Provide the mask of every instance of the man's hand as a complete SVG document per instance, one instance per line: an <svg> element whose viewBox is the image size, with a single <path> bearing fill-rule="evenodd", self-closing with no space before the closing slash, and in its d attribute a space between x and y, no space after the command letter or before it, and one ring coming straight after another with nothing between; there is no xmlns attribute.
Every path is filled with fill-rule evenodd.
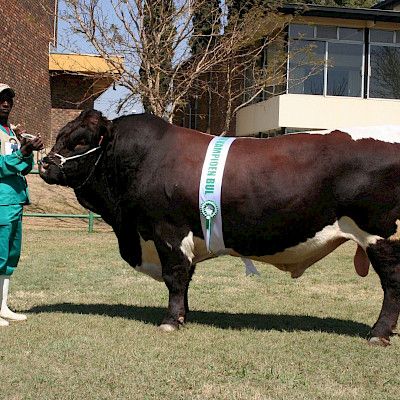
<svg viewBox="0 0 400 400"><path fill-rule="evenodd" d="M37 136L31 139L24 137L21 134L20 137L21 149L20 149L23 156L26 157L32 154L33 151L38 151L43 149L44 148L44 144L40 134L37 135Z"/></svg>
<svg viewBox="0 0 400 400"><path fill-rule="evenodd" d="M19 124L16 125L10 124L11 128L18 138L20 134L26 132L26 129L25 129Z"/></svg>

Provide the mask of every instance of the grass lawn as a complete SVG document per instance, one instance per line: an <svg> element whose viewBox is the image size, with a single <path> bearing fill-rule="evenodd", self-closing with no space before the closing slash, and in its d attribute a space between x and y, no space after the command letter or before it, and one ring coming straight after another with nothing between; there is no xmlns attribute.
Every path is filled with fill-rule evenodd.
<svg viewBox="0 0 400 400"><path fill-rule="evenodd" d="M227 257L199 264L191 286L190 299L191 312L187 326L178 332L164 333L157 329L167 303L167 291L164 285L134 271L118 255L116 240L111 232L86 233L85 229L31 229L28 218L25 222L23 257L11 283L10 303L16 309L28 313L29 321L1 329L0 366L1 385L0 398L9 400L30 399L340 399L400 399L400 339L394 337L389 348L370 347L365 340L370 325L376 321L382 301L382 292L376 275L372 270L366 279L356 276L352 263L355 247L348 243L308 270L302 278L294 281L286 274L266 265L258 264L261 277L247 277L239 260Z"/></svg>

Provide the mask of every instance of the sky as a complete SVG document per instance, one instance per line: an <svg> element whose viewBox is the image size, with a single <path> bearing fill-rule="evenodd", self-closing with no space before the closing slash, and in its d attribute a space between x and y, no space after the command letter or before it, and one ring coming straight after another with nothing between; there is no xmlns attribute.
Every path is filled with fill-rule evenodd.
<svg viewBox="0 0 400 400"><path fill-rule="evenodd" d="M138 113L142 112L142 108L140 104L135 107L125 110L119 114L117 112L117 105L119 100L125 97L126 89L125 89L117 85L112 86L99 97L95 102L95 108L103 113L107 118L112 119L120 115L134 113ZM71 48L73 48L74 52L78 52L84 54L94 54L93 49L82 39L76 36L72 38L71 44L66 49L64 45L66 41L71 39L71 34L66 23L60 17L58 20L58 36L56 52L71 52ZM65 9L65 0L59 0L59 16ZM108 6L107 5L108 1L104 1L106 11Z"/></svg>

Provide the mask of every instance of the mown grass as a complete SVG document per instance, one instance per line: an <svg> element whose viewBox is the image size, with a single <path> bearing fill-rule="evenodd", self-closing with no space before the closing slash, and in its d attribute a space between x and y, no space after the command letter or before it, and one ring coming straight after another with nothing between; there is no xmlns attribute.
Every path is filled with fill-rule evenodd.
<svg viewBox="0 0 400 400"><path fill-rule="evenodd" d="M223 257L199 265L191 286L190 295L191 312L187 326L178 332L167 334L156 329L163 315L168 296L164 285L134 271L119 258L115 237L109 232L88 234L84 231L31 229L25 223L23 258L12 282L10 298L12 307L29 314L28 322L16 324L0 330L1 341L0 352L1 399L327 399L399 399L399 374L400 340L394 337L389 348L369 347L365 339L380 310L382 293L377 277L372 271L367 278L356 277L352 263L355 247L348 243L308 270L302 278L293 281L288 275L269 266L258 265L261 277L246 277L240 261L233 258Z"/></svg>

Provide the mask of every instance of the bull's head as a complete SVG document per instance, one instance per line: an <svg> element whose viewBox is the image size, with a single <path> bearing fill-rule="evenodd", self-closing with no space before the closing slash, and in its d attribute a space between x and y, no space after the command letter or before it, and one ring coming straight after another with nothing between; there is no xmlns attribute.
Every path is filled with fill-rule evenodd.
<svg viewBox="0 0 400 400"><path fill-rule="evenodd" d="M99 162L106 144L112 139L112 123L103 116L101 112L94 110L85 110L75 119L62 128L57 136L55 144L49 153L43 159L39 169L41 177L49 184L57 184L71 187L77 189L88 180L90 174L94 171L95 165Z"/></svg>

